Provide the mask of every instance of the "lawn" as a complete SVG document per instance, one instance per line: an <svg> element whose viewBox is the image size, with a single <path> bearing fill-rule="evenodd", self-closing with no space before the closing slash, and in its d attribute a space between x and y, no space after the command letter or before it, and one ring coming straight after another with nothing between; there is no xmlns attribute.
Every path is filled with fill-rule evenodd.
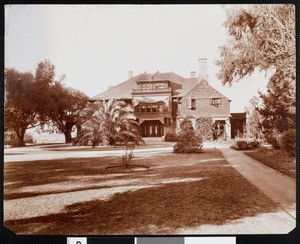
<svg viewBox="0 0 300 244"><path fill-rule="evenodd" d="M262 163L282 173L283 174L295 179L296 177L296 166L295 157L294 157L290 155L286 152L282 150L281 150L260 149L260 150L249 152L245 152L245 154Z"/></svg>
<svg viewBox="0 0 300 244"><path fill-rule="evenodd" d="M217 149L206 149L202 154L183 154L163 153L159 155L143 156L136 157L134 163L151 167L147 169L141 168L125 170L121 168L112 168L106 171L105 167L119 164L118 157L94 158L84 158L27 162L5 163L5 180L4 195L5 225L18 234L95 234L99 235L118 234L175 234L179 228L190 228L206 224L221 225L230 221L242 218L276 210L278 206L251 184L229 165Z"/></svg>

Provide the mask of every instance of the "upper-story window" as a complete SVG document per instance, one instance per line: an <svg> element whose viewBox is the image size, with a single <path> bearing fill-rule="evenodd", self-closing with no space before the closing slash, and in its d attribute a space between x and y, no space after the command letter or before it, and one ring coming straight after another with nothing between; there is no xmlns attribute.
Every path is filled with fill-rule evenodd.
<svg viewBox="0 0 300 244"><path fill-rule="evenodd" d="M212 98L212 105L213 105L217 106L222 104L222 102L221 98Z"/></svg>
<svg viewBox="0 0 300 244"><path fill-rule="evenodd" d="M188 102L188 108L192 109L196 109L196 99L189 99Z"/></svg>
<svg viewBox="0 0 300 244"><path fill-rule="evenodd" d="M142 83L141 85L141 89L147 90L151 89L150 86L151 88L150 83Z"/></svg>
<svg viewBox="0 0 300 244"><path fill-rule="evenodd" d="M166 106L163 104L140 104L136 106L135 107L134 109L136 113L159 113L170 112L170 109Z"/></svg>
<svg viewBox="0 0 300 244"><path fill-rule="evenodd" d="M152 105L152 112L155 112L153 113L157 112L157 105Z"/></svg>
<svg viewBox="0 0 300 244"><path fill-rule="evenodd" d="M158 112L163 112L164 108L163 110L163 105L159 105L158 108Z"/></svg>
<svg viewBox="0 0 300 244"><path fill-rule="evenodd" d="M156 90L160 90L167 89L169 86L167 82L151 82L146 83L142 83L140 84L140 88L143 90L151 90L155 91Z"/></svg>
<svg viewBox="0 0 300 244"><path fill-rule="evenodd" d="M151 112L151 105L147 105L146 108L146 112L149 113Z"/></svg>
<svg viewBox="0 0 300 244"><path fill-rule="evenodd" d="M154 83L153 85L153 88L157 90L162 89L168 88L168 83L162 82L158 83Z"/></svg>
<svg viewBox="0 0 300 244"><path fill-rule="evenodd" d="M140 106L140 111L141 113L145 113L146 111L146 107L147 106L144 105Z"/></svg>

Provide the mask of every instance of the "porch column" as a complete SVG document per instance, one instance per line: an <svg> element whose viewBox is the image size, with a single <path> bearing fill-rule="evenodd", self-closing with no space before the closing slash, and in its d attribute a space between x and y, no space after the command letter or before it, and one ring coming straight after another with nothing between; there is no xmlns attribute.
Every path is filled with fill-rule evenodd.
<svg viewBox="0 0 300 244"><path fill-rule="evenodd" d="M225 127L226 135L227 139L230 139L231 137L231 128L230 119L228 118L224 121L226 122Z"/></svg>

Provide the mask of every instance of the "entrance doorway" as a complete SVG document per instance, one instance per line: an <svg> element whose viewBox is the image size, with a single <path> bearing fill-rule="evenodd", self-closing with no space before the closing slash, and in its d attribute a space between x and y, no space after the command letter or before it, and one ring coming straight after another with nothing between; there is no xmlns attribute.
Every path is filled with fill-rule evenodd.
<svg viewBox="0 0 300 244"><path fill-rule="evenodd" d="M142 132L142 136L145 137L160 137L164 135L164 125L158 120L153 120L149 121L145 121L141 124Z"/></svg>

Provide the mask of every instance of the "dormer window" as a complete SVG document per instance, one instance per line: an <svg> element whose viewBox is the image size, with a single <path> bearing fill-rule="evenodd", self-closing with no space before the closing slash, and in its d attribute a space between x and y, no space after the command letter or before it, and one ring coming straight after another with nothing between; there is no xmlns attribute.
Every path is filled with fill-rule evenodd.
<svg viewBox="0 0 300 244"><path fill-rule="evenodd" d="M188 102L188 108L192 109L196 109L196 99L189 99Z"/></svg>
<svg viewBox="0 0 300 244"><path fill-rule="evenodd" d="M222 103L221 102L221 98L212 98L212 105L217 106L221 105Z"/></svg>

